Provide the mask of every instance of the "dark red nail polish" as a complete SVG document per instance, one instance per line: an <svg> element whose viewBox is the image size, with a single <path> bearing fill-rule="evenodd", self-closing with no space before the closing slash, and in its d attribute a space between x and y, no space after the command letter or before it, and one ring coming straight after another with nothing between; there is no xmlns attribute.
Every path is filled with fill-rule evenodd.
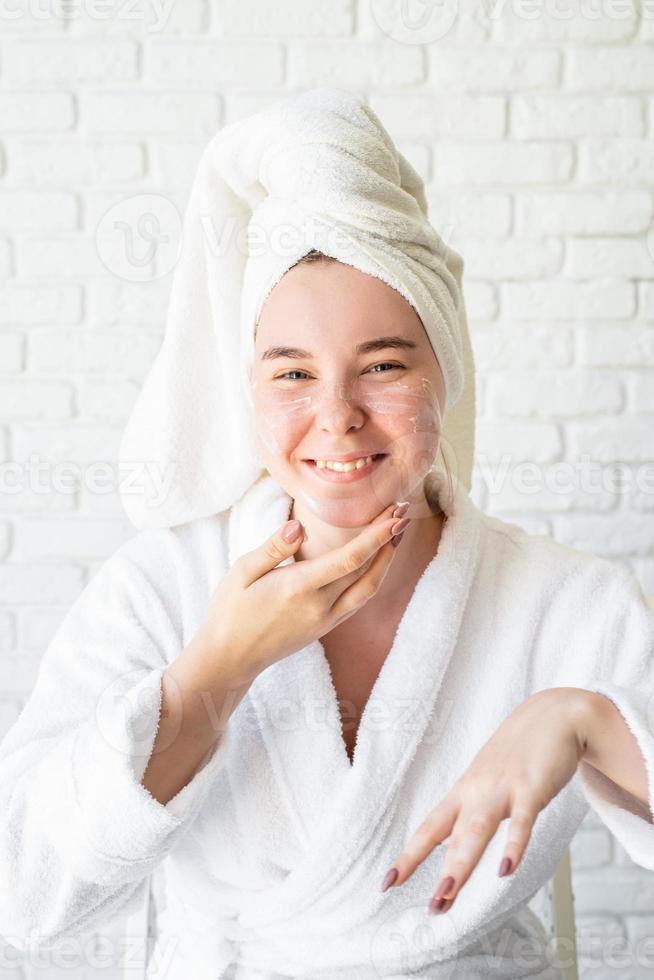
<svg viewBox="0 0 654 980"><path fill-rule="evenodd" d="M502 877L507 875L510 872L512 864L511 859L507 857L504 857L500 865L498 876Z"/></svg>
<svg viewBox="0 0 654 980"><path fill-rule="evenodd" d="M444 898L447 892L451 889L454 884L454 879L451 875L442 880L435 893L433 898Z"/></svg>
<svg viewBox="0 0 654 980"><path fill-rule="evenodd" d="M381 891L384 892L392 885L393 885L398 876L399 873L397 868L393 867L386 874L381 887Z"/></svg>

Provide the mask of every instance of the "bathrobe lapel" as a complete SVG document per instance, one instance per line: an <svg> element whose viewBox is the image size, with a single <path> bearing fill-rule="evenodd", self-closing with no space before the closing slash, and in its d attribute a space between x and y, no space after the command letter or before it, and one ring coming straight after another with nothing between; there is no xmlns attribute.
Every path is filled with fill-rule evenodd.
<svg viewBox="0 0 654 980"><path fill-rule="evenodd" d="M250 896L247 909L241 917L241 925L262 926L282 921L329 891L364 854L367 846L390 818L390 807L433 716L442 679L454 652L463 612L478 559L482 515L461 485L455 484L454 501L442 501L448 515L436 554L417 583L361 719L352 765L347 756L329 665L319 639L269 667L259 675L248 691L275 776L288 803L290 821L305 857L272 892L267 889ZM229 566L241 555L259 545L288 519L292 500L266 472L231 509L229 527Z"/></svg>

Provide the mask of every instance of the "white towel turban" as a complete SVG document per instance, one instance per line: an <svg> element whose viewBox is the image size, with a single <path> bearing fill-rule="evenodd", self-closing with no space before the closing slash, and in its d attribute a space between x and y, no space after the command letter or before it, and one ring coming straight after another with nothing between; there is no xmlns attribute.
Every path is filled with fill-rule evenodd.
<svg viewBox="0 0 654 980"><path fill-rule="evenodd" d="M461 284L463 259L445 244L428 220L423 181L392 141L376 114L354 93L323 86L284 99L219 131L202 153L185 214L180 251L174 271L163 343L134 405L120 444L120 464L133 470L129 488L121 489L123 506L135 528L169 527L230 508L262 473L248 375L254 352L254 325L271 288L298 259L314 248L386 281L409 301L422 321L443 373L446 395L441 445L452 475L470 489L474 444L474 367Z"/></svg>

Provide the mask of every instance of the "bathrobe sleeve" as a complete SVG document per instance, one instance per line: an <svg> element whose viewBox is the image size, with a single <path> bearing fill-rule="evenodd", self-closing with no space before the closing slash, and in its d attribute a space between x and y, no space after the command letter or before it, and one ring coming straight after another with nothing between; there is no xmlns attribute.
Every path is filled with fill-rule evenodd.
<svg viewBox="0 0 654 980"><path fill-rule="evenodd" d="M162 563L155 582L128 556L136 539L130 540L102 565L67 613L41 659L35 685L24 708L0 744L0 935L20 950L46 945L65 935L81 933L120 909L189 826L205 798L214 773L223 763L227 734L222 734L184 787L164 806L140 782L149 761L159 723L161 703L161 677L166 666L182 649L174 562ZM141 532L143 541L158 532Z"/></svg>
<svg viewBox="0 0 654 980"><path fill-rule="evenodd" d="M626 569L618 566L613 587L607 598L607 623L605 636L600 639L602 679L587 688L609 698L619 710L638 744L646 767L648 788L648 807L631 794L623 790L612 780L582 759L578 768L581 786L590 805L634 861L642 867L654 870L654 609L641 590L638 580Z"/></svg>

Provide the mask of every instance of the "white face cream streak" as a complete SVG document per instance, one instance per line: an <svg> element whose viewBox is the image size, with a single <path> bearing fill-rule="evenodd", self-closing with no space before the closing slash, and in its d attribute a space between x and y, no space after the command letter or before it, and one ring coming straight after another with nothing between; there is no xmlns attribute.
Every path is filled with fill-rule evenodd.
<svg viewBox="0 0 654 980"><path fill-rule="evenodd" d="M355 528L369 522L392 501L412 499L415 511L432 516L422 493L425 475L434 467L441 440L445 383L438 359L418 315L409 302L388 284L345 263L320 261L291 268L266 296L250 347L243 350L248 402L252 408L260 463L282 484L294 500L296 517L311 511L326 525Z"/></svg>
<svg viewBox="0 0 654 980"><path fill-rule="evenodd" d="M308 447L292 454L306 471L308 478L341 485L359 483L380 491L391 475L403 488L413 486L423 470L429 469L437 454L442 426L440 405L431 381L423 375L409 382L401 379L391 381L379 380L386 371L372 376L360 377L347 384L314 379L272 378L256 379L251 387L259 437L271 459L285 465L291 447ZM371 434L357 439L356 455L350 464L324 465L333 458L325 448L325 438L321 431L321 419L332 417L342 411L355 413L362 421L362 430ZM294 492L317 514L324 501L314 495L304 479Z"/></svg>

